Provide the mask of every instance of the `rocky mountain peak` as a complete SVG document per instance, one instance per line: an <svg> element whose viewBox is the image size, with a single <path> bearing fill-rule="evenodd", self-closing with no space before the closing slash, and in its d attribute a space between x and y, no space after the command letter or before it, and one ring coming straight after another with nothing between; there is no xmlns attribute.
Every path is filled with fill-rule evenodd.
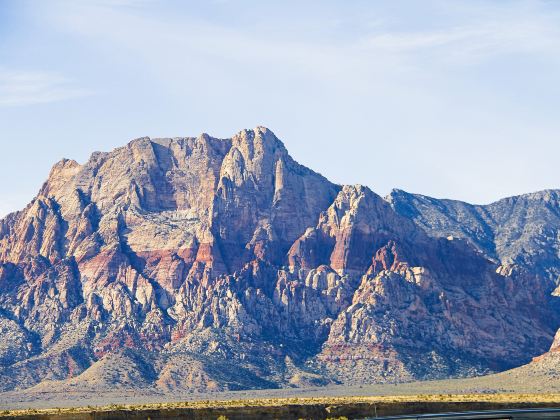
<svg viewBox="0 0 560 420"><path fill-rule="evenodd" d="M228 389L451 377L502 369L524 362L548 349L560 321L551 296L558 273L558 192L551 191L485 206L436 199L395 190L385 200L364 185L335 185L319 174L297 163L274 133L262 126L221 140L204 133L198 137L140 138L109 152L95 152L84 165L67 159L56 164L37 197L24 209L0 220L0 389L26 388L48 378L72 385L92 375L106 377L117 366L129 369L136 383L161 389Z"/></svg>

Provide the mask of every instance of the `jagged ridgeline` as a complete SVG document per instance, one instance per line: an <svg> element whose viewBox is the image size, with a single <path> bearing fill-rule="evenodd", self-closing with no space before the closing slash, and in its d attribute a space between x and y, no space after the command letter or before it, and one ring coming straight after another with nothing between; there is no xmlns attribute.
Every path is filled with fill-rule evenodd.
<svg viewBox="0 0 560 420"><path fill-rule="evenodd" d="M560 273L560 193L549 191L508 199L483 207L395 191L385 200L364 186L338 186L293 160L280 140L270 130L261 126L222 140L204 134L196 138L138 139L109 153L94 153L84 165L67 159L57 163L36 198L25 209L0 220L0 390L31 387L150 388L161 390L214 390L402 381L462 376L503 370L523 364L548 351L560 322L555 295Z"/></svg>

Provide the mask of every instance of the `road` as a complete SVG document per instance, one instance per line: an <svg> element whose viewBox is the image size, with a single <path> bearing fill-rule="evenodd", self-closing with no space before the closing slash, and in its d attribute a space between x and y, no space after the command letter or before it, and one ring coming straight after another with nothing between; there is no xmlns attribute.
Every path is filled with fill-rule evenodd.
<svg viewBox="0 0 560 420"><path fill-rule="evenodd" d="M476 411L456 413L425 414L370 418L368 419L375 420L436 420L440 419L445 420L521 420L548 419L560 419L560 408L558 409L528 409L506 410L480 411Z"/></svg>

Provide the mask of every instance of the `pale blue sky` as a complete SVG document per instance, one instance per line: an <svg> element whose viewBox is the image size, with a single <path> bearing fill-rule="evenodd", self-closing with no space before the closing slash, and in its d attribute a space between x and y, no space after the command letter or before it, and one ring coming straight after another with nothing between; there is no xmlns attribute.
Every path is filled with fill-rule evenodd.
<svg viewBox="0 0 560 420"><path fill-rule="evenodd" d="M560 150L560 1L453 0L281 1L34 0L0 0L0 216L24 206L37 192L53 164L64 156L84 162L92 151L113 149L136 137L187 136L204 132L225 138L244 128L267 125L283 140L294 158L338 183L363 183L382 195L395 187L418 193L482 203L510 195L547 188L560 188L558 165Z"/></svg>

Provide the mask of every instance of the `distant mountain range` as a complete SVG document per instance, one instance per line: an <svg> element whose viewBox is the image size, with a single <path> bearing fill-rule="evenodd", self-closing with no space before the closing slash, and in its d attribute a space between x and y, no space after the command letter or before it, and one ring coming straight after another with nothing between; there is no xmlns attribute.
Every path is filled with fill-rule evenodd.
<svg viewBox="0 0 560 420"><path fill-rule="evenodd" d="M137 139L109 153L95 152L83 166L69 159L56 164L36 197L27 207L0 220L0 390L55 386L89 389L141 388L162 391L197 391L389 382L469 376L512 369L560 347L560 337L553 343L560 321L558 302L560 275L560 191L552 190L505 199L485 206L432 198L396 190L384 199L362 185L337 185L293 160L281 141L269 130L261 126L222 140L204 134L196 138Z"/></svg>

